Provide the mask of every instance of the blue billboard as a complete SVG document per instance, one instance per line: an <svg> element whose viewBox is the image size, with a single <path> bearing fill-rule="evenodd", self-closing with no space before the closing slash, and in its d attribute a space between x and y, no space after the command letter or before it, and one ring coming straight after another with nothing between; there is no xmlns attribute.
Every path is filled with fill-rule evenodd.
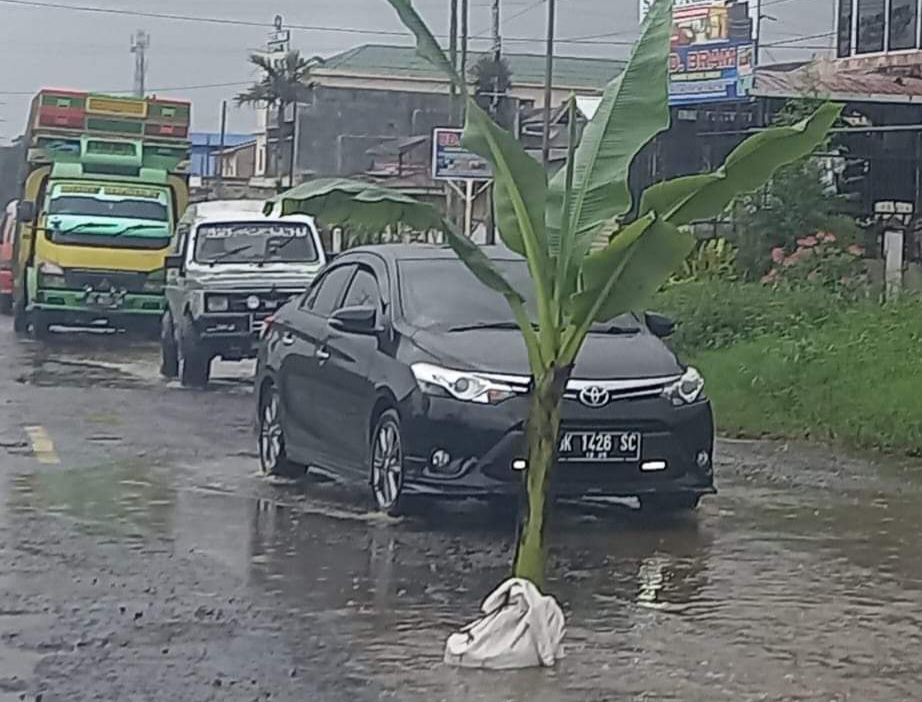
<svg viewBox="0 0 922 702"><path fill-rule="evenodd" d="M752 43L725 42L672 47L670 71L669 102L673 105L682 105L706 102L725 101L745 98L751 89L754 75L754 48Z"/></svg>

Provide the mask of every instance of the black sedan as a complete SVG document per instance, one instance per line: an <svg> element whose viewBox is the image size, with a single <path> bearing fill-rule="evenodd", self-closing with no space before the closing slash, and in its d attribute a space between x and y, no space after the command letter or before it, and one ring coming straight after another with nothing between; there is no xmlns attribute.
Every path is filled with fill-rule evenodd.
<svg viewBox="0 0 922 702"><path fill-rule="evenodd" d="M505 300L475 279L450 249L417 245L388 245L353 249L328 266L308 291L281 308L266 326L259 351L256 382L259 456L266 474L303 473L305 465L368 483L378 508L394 515L409 497L502 499L517 493L526 464L524 433L530 383L526 349ZM713 416L698 371L682 364L659 338L672 332L672 323L657 315L627 315L592 329L577 361L565 395L555 493L566 498L637 496L646 509L694 509L703 494L713 494ZM527 297L531 287L526 262L507 250L486 250L510 282Z"/></svg>

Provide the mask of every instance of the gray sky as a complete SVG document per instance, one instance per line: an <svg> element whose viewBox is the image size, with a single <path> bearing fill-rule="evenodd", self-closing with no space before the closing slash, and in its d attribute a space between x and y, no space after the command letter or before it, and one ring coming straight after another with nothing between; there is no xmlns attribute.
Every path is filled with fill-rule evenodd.
<svg viewBox="0 0 922 702"><path fill-rule="evenodd" d="M220 101L231 97L254 77L246 62L248 50L262 46L275 14L282 14L287 24L349 29L345 32L310 29L293 29L292 45L308 55L329 55L363 43L409 43L404 38L386 33L402 31L392 9L382 0L96 0L34 0L44 2L265 23L266 27L217 24L82 12L68 9L31 7L0 3L0 121L0 143L19 134L26 123L29 97L42 87L84 89L102 92L127 91L132 88L133 58L129 51L131 34L140 27L150 34L148 86L166 96L192 99L194 128L199 131L217 130ZM558 44L558 54L623 57L629 47L606 42L625 42L636 36L639 0L558 0L558 36L563 39L613 33L617 36ZM763 0L764 12L778 19L763 23L765 45L833 30L834 0ZM506 51L541 53L547 5L541 0L501 0ZM762 60L793 60L821 52L812 47L832 45L830 35L798 42L811 48L798 50L774 46L767 49ZM448 0L416 0L417 6L438 34L447 31ZM489 0L471 0L471 35L487 36L490 19ZM250 131L253 121L249 111L230 108L230 128L235 131ZM243 85L193 89L197 86L238 82ZM474 47L487 45L481 38Z"/></svg>

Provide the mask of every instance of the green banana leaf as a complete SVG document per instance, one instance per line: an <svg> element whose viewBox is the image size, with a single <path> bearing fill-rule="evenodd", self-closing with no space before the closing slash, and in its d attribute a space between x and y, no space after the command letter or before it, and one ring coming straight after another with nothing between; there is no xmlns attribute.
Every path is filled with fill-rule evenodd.
<svg viewBox="0 0 922 702"><path fill-rule="evenodd" d="M670 275L685 259L693 249L695 242L694 237L650 213L629 224L615 236L608 248L586 257L583 267L583 291L573 297L573 318L577 329L588 328L593 322L609 320L619 315L636 309L647 301Z"/></svg>
<svg viewBox="0 0 922 702"><path fill-rule="evenodd" d="M422 202L402 193L370 183L342 178L328 178L306 182L269 200L265 207L267 213L271 212L278 202L281 215L303 214L311 216L327 224L366 230L381 230L390 225L404 224L419 231L443 228L443 218L435 206Z"/></svg>
<svg viewBox="0 0 922 702"><path fill-rule="evenodd" d="M655 212L677 226L720 215L738 195L755 190L768 182L779 168L809 155L825 140L829 130L838 118L844 105L827 102L811 116L792 126L769 128L747 139L732 152L721 167L713 173L693 175L666 181L650 187L642 195L640 213Z"/></svg>
<svg viewBox="0 0 922 702"><path fill-rule="evenodd" d="M556 257L560 251L578 263L588 250L594 234L607 221L628 211L632 205L628 179L631 163L641 148L669 125L668 92L668 73L673 0L659 0L651 8L624 72L606 87L599 108L585 129L574 156L573 193L569 213L558 212L566 187L566 169L561 169L551 181L550 189L554 195L547 218L553 229L548 234L551 255Z"/></svg>

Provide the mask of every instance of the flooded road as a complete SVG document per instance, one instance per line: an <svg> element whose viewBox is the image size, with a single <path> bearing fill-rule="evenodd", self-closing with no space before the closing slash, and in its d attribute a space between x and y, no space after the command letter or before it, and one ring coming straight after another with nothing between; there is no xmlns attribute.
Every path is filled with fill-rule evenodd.
<svg viewBox="0 0 922 702"><path fill-rule="evenodd" d="M247 364L220 364L211 391L188 391L158 378L156 348L144 342L79 337L44 345L17 341L5 325L0 332L0 504L0 700L331 700L486 701L667 700L697 701L784 700L887 702L918 699L922 673L919 645L922 637L922 465L876 465L814 449L767 443L721 443L717 467L720 495L706 500L696 516L669 521L643 517L627 507L563 509L555 517L549 588L567 612L566 658L553 670L510 673L460 672L440 664L446 635L475 616L482 598L506 576L512 548L512 521L471 504L435 509L402 521L379 517L356 489L310 479L270 482L257 476Z"/></svg>

